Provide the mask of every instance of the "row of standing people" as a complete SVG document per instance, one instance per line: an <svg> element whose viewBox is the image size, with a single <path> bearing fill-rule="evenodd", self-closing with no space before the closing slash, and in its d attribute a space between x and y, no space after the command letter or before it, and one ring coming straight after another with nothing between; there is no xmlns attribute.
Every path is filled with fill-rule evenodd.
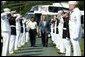
<svg viewBox="0 0 85 57"><path fill-rule="evenodd" d="M52 20L51 25L51 36L53 43L55 43L57 48L61 50L60 51L61 53L65 53L66 56L70 56L71 54L71 45L72 42L73 51L73 55L76 56L80 56L81 54L80 46L79 43L81 38L81 34L82 34L80 30L81 28L81 20L80 22L81 15L80 11L77 6L78 3L75 1L73 1L69 2L69 7L70 11L73 11L69 13L71 14L68 15L68 13L63 13L60 11L58 15L56 16L58 17L54 16L54 20ZM8 52L9 53L13 53L13 51L18 49L18 47L20 47L25 44L26 41L27 43L30 35L30 39L31 45L33 48L35 45L35 39L36 35L37 23L35 22L33 17L31 17L31 22L30 20L29 24L27 24L28 22L26 24L26 21L29 21L21 17L20 14L16 14L12 13L13 15L12 17L10 14L10 10L8 9L4 9L4 11L5 12L1 13L1 29L3 40L2 56L6 56ZM41 22L40 20L39 27L41 31L42 42L43 46L46 46L47 48L48 44L48 39L49 27L50 29L49 24L50 23L46 21L44 17L43 16L43 20ZM25 25L27 25L27 30L25 30ZM26 39L25 37L26 34ZM29 34L28 32L29 30ZM71 41L71 43L69 42Z"/></svg>
<svg viewBox="0 0 85 57"><path fill-rule="evenodd" d="M71 56L72 54L72 48L70 47L73 47L73 56L81 56L80 42L81 40L82 35L81 26L81 20L80 22L81 18L81 13L77 5L78 5L78 2L76 1L69 1L69 7L70 13L69 11L65 12L61 11L58 11L58 13L57 18L55 15L54 17L51 21L51 37L54 44L56 44L56 48L58 48L59 49L61 53L65 53L66 56Z"/></svg>
<svg viewBox="0 0 85 57"><path fill-rule="evenodd" d="M42 43L43 47L47 47L48 45L48 35L50 27L48 26L50 26L49 23L49 21L48 23L43 15L43 21L42 19L39 23L39 26L38 26L36 21L35 21L34 17L29 18L31 19L26 19L19 14L15 12L17 11L10 11L10 9L9 8L5 8L3 13L1 13L1 34L3 35L1 35L3 39L2 52L2 54L0 55L4 56L8 56L6 55L14 53L14 50L18 50L18 48L24 45L26 41L27 43L29 39L30 41L31 47L35 47L36 41L36 36L38 32L38 29L42 30L40 31L42 36L41 35L42 41Z"/></svg>
<svg viewBox="0 0 85 57"><path fill-rule="evenodd" d="M27 23L28 20L21 16L20 14L16 13L16 11L12 11L8 8L5 8L3 11L5 12L1 13L1 35L3 39L2 52L1 51L2 54L0 55L4 56L8 56L6 55L14 53L14 50L18 50L18 48L24 45L26 41L27 43L29 39L29 33L26 29Z"/></svg>

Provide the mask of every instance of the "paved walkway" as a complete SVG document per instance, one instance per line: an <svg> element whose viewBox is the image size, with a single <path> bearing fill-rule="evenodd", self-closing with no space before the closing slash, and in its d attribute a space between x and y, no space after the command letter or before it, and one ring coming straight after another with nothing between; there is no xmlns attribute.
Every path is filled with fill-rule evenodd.
<svg viewBox="0 0 85 57"><path fill-rule="evenodd" d="M55 47L52 43L51 39L49 37L48 46L49 47L43 47L41 43L41 38L37 38L36 41L36 47L30 47L30 42L26 43L25 45L21 47L12 54L10 55L9 53L9 56L64 56L64 54L59 54L59 50L55 48Z"/></svg>

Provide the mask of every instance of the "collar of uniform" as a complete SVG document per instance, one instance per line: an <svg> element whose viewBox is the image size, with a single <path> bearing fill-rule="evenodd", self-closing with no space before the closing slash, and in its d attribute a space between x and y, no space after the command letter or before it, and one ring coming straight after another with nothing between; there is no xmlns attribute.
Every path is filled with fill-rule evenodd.
<svg viewBox="0 0 85 57"><path fill-rule="evenodd" d="M70 14L71 14L77 10L79 8L74 8L71 12L70 10Z"/></svg>
<svg viewBox="0 0 85 57"><path fill-rule="evenodd" d="M79 8L75 8L71 11L73 12L77 10Z"/></svg>

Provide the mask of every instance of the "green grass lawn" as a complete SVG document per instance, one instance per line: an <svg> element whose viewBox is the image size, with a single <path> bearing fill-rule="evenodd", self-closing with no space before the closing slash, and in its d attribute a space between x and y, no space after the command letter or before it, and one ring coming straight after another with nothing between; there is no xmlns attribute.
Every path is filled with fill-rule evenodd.
<svg viewBox="0 0 85 57"><path fill-rule="evenodd" d="M24 45L14 52L13 54L9 55L10 56L29 56L27 55L32 56L64 56L66 54L61 54L57 53L60 51L53 46L56 46L52 44L51 40L50 38L48 44L49 42L49 47L42 47L41 40L40 38L35 39L37 40L36 43L37 41L36 45L39 47L33 47L35 48L31 47L30 48L30 43L29 42ZM80 46L81 48L82 56L84 56L84 38L82 38Z"/></svg>
<svg viewBox="0 0 85 57"><path fill-rule="evenodd" d="M80 46L81 46L81 51L83 57L84 55L84 38L82 38Z"/></svg>

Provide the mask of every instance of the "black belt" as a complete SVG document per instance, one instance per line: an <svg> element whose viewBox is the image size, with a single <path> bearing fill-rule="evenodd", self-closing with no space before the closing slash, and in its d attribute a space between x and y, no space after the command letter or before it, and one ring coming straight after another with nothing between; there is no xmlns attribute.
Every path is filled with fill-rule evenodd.
<svg viewBox="0 0 85 57"><path fill-rule="evenodd" d="M67 29L63 29L63 38L67 38L65 37L70 38L69 28L65 28Z"/></svg>
<svg viewBox="0 0 85 57"><path fill-rule="evenodd" d="M53 29L53 33L55 33L55 29Z"/></svg>
<svg viewBox="0 0 85 57"><path fill-rule="evenodd" d="M16 35L16 28L15 27L11 27L11 35Z"/></svg>
<svg viewBox="0 0 85 57"><path fill-rule="evenodd" d="M56 30L56 34L60 33L59 32L57 27Z"/></svg>
<svg viewBox="0 0 85 57"><path fill-rule="evenodd" d="M23 33L23 27L21 27L21 33Z"/></svg>

